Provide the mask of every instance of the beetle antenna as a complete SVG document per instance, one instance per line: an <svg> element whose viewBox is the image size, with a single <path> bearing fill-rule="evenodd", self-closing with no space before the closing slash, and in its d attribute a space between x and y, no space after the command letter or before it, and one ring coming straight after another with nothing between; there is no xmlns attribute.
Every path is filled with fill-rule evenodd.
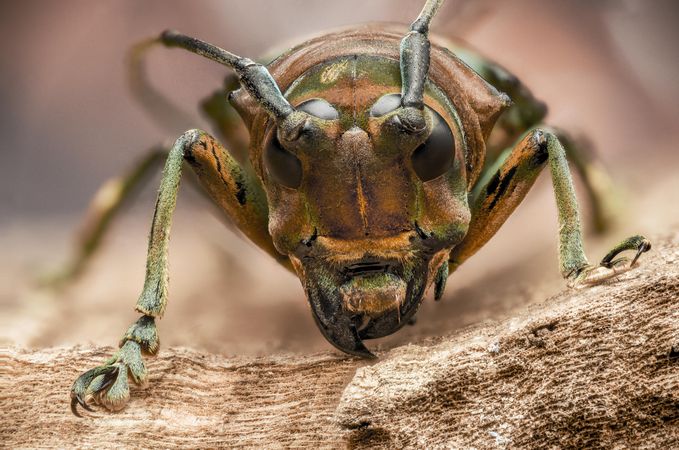
<svg viewBox="0 0 679 450"><path fill-rule="evenodd" d="M430 55L430 43L428 37L429 25L434 16L445 0L427 0L422 10L410 27L410 31L402 40L400 46L400 62L402 82L402 89L401 106L405 108L414 108L421 111L424 106L423 98L424 94L424 86L429 67Z"/></svg>
<svg viewBox="0 0 679 450"><path fill-rule="evenodd" d="M186 130L194 121L191 115L174 104L153 86L147 77L145 60L148 52L153 47L162 43L159 38L151 38L137 43L130 50L127 56L128 82L133 96L145 109L151 119L161 126L173 132L180 130Z"/></svg>
<svg viewBox="0 0 679 450"><path fill-rule="evenodd" d="M275 81L269 72L264 66L246 58L238 56L225 50L205 42L182 34L172 30L167 30L161 34L161 41L165 46L182 48L231 68L235 71L243 88L280 124L292 114L295 110L284 97Z"/></svg>

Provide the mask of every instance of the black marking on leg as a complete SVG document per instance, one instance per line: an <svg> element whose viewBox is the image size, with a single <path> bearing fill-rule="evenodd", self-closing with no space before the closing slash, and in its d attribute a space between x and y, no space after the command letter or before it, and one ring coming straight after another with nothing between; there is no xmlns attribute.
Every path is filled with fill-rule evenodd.
<svg viewBox="0 0 679 450"><path fill-rule="evenodd" d="M486 196L489 197L497 188L500 182L500 173L496 172L491 179L488 184L486 188Z"/></svg>
<svg viewBox="0 0 679 450"><path fill-rule="evenodd" d="M247 192L245 186L245 184L242 178L242 174L239 173L235 179L236 187L237 189L235 195L240 205L245 205L246 201L246 196Z"/></svg>
<svg viewBox="0 0 679 450"><path fill-rule="evenodd" d="M246 193L245 184L241 177L233 180L236 185L236 190L235 194L236 198L240 205L244 205L246 202ZM222 166L218 156L213 145L211 152L215 160L216 164L216 168L220 178L229 191L231 189L231 185L229 184L222 171ZM239 177L243 174L238 174Z"/></svg>
<svg viewBox="0 0 679 450"><path fill-rule="evenodd" d="M196 159L193 153L193 149L191 145L189 145L184 149L183 156L184 160L188 163L194 167L197 163ZM200 144L204 144L201 140Z"/></svg>
<svg viewBox="0 0 679 450"><path fill-rule="evenodd" d="M221 177L222 175L222 168L220 160L215 150L214 145L211 149L211 152L213 156L217 167L216 168Z"/></svg>
<svg viewBox="0 0 679 450"><path fill-rule="evenodd" d="M507 190L517 170L516 165L507 171L507 172L501 179L498 186L497 191L494 196L489 207L492 210L497 203L503 196Z"/></svg>
<svg viewBox="0 0 679 450"><path fill-rule="evenodd" d="M545 163L548 159L549 154L546 140L542 140L537 143L537 148L533 156L532 160L534 167L538 167Z"/></svg>
<svg viewBox="0 0 679 450"><path fill-rule="evenodd" d="M498 197L503 196L515 174L517 170L517 166L514 166L503 176L498 189L497 195Z"/></svg>

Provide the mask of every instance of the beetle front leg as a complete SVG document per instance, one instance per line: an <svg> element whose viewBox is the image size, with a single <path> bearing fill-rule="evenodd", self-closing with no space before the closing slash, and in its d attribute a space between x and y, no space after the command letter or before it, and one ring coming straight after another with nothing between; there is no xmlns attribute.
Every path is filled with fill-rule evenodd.
<svg viewBox="0 0 679 450"><path fill-rule="evenodd" d="M541 125L547 114L547 106L533 95L529 88L519 79L497 63L463 46L455 46L450 49L498 90L509 95L513 103L499 118L487 142L486 153L487 164L477 185L481 187L495 174L511 150L514 143L529 130ZM589 140L580 136L576 137L565 131L549 128L559 139L566 151L566 156L576 171L585 189L586 196L591 209L591 221L593 230L597 233L604 233L614 224L614 218L620 210L620 204L617 192L609 174L594 150Z"/></svg>
<svg viewBox="0 0 679 450"><path fill-rule="evenodd" d="M267 209L261 189L255 180L241 169L225 149L207 134L197 130L190 130L180 137L169 152L163 172L150 232L144 287L135 307L142 315L127 331L121 340L118 352L101 366L83 373L74 383L71 390L71 408L77 416L77 404L89 410L88 402L100 404L110 410L117 410L123 407L129 398L128 374L136 384L143 385L148 377L142 357L142 352L152 355L158 351L159 343L155 319L162 317L167 303L168 287L168 266L167 261L170 230L184 160L190 164L209 193L242 231L256 241L262 241L266 235Z"/></svg>
<svg viewBox="0 0 679 450"><path fill-rule="evenodd" d="M472 218L467 235L451 254L451 269L453 270L473 254L491 238L523 199L545 165L549 163L558 210L559 232L559 254L560 270L563 277L574 281L587 283L599 281L617 273L622 260L613 261L614 257L623 250L637 250L640 254L650 249L650 243L641 236L629 238L615 248L602 262L600 266L605 270L605 274L597 273L587 260L583 246L582 230L576 196L564 149L555 135L549 131L535 130L527 135L514 149L494 175L479 191L472 204Z"/></svg>
<svg viewBox="0 0 679 450"><path fill-rule="evenodd" d="M135 323L130 326L120 342L120 348L115 355L102 365L87 371L77 378L71 389L71 410L76 416L80 416L77 410L78 404L88 411L93 411L88 404L92 402L99 404L112 411L120 410L127 402L130 396L129 391L128 374L137 385L145 386L147 381L147 371L142 356L142 351L149 355L155 355L159 348L159 341L154 316L143 315Z"/></svg>
<svg viewBox="0 0 679 450"><path fill-rule="evenodd" d="M103 365L83 373L74 383L71 390L71 410L78 416L77 403L89 410L88 402L93 401L111 410L117 410L123 407L129 399L128 371L134 381L143 384L146 379L146 371L141 354L142 350L154 355L158 347L158 340L155 322L155 318L163 315L167 301L167 288L168 278L167 253L173 212L175 208L184 154L196 142L197 133L192 131L186 133L177 140L169 154L164 168L154 213L149 241L144 288L135 308L144 315L129 328L122 339L119 351Z"/></svg>
<svg viewBox="0 0 679 450"><path fill-rule="evenodd" d="M77 243L74 253L64 265L56 272L45 277L41 280L43 284L49 287L56 288L63 286L74 280L82 273L101 244L104 237L124 204L129 201L140 188L161 165L163 160L167 157L168 151L160 145L149 150L127 173L107 180L98 190L91 201L77 237Z"/></svg>

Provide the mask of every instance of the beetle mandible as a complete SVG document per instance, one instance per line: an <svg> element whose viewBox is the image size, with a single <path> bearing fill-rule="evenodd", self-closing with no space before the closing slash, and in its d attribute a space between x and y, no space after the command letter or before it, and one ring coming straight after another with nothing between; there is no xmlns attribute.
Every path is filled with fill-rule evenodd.
<svg viewBox="0 0 679 450"><path fill-rule="evenodd" d="M167 153L151 228L144 286L135 309L142 315L124 334L118 352L103 365L83 373L71 387L71 409L78 415L77 404L88 410L92 401L115 411L129 400L128 375L139 384L148 378L141 352L154 355L160 346L155 322L165 311L168 293L168 252L169 232L183 165L192 167L210 197L248 238L297 274L304 288L313 317L325 338L341 351L361 357L374 357L362 341L392 334L413 318L427 288L434 286L436 300L442 296L448 275L486 243L523 199L542 169L549 166L557 203L559 227L559 263L562 276L572 283L593 283L633 265L651 245L643 236L634 236L615 246L596 268L585 257L579 213L567 158L574 160L596 207L604 195L592 181L594 168L588 150L558 131L538 127L547 110L510 72L466 48L429 39L429 25L444 0L428 0L408 30L386 25L365 25L320 36L292 48L265 66L172 30L136 48L138 55L154 44L185 49L233 69L241 86L227 98L249 130L248 158L240 161L205 131L191 130L184 133ZM226 136L234 132L223 93L206 104L207 113ZM123 196L97 211L103 223L117 207ZM81 267L99 235L93 235L74 267ZM160 157L155 152L132 176L135 180ZM637 251L631 262L616 256L627 249Z"/></svg>

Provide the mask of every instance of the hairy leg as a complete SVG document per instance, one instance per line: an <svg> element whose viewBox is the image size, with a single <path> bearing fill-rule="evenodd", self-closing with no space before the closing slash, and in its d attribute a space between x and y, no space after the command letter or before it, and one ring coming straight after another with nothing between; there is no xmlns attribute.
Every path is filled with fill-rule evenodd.
<svg viewBox="0 0 679 450"><path fill-rule="evenodd" d="M594 151L590 142L586 139L581 137L575 138L565 131L548 127L541 127L541 129L546 130L555 135L561 143L565 150L566 157L582 182L590 209L591 219L591 227L595 233L604 233L610 229L621 210L618 193L608 172ZM486 165L472 193L472 199L476 199L482 192L483 187L492 179L513 151L513 148L508 148L498 155Z"/></svg>
<svg viewBox="0 0 679 450"><path fill-rule="evenodd" d="M464 46L454 45L452 50L493 86L509 95L513 103L508 110L503 113L490 136L486 157L486 166L474 192L476 197L482 185L486 184L501 166L510 153L515 142L529 130L542 124L547 114L547 106L535 97L527 86L503 67L480 54ZM620 209L616 190L606 169L597 156L590 142L586 138L573 136L565 131L544 126L557 136L565 149L568 160L577 173L584 187L591 212L592 229L597 233L602 233L610 229Z"/></svg>
<svg viewBox="0 0 679 450"><path fill-rule="evenodd" d="M120 211L124 204L131 200L150 177L158 170L169 150L159 146L151 149L125 174L109 179L98 189L89 206L78 235L74 253L57 273L49 275L42 280L46 286L55 288L63 285L77 278L83 271L100 245L111 224Z"/></svg>
<svg viewBox="0 0 679 450"><path fill-rule="evenodd" d="M491 238L523 199L544 167L549 164L557 204L559 224L559 262L561 274L565 278L585 283L598 281L604 278L599 274L593 275L593 268L589 263L585 255L578 206L565 152L556 135L548 131L534 130L518 143L492 177L477 192L476 197L472 199L472 219L466 238L451 252L450 267L451 271L468 259ZM650 243L640 235L626 240L615 248L601 263L612 275L619 264L612 264L614 256L625 250L636 250L640 253L650 249Z"/></svg>
<svg viewBox="0 0 679 450"><path fill-rule="evenodd" d="M268 214L262 191L257 181L245 172L219 143L202 131L190 130L180 137L169 152L163 172L150 232L144 287L136 305L136 310L143 315L127 331L121 340L118 352L101 366L87 371L76 380L71 391L72 409L77 415L77 404L89 409L88 402L94 402L112 410L121 409L129 398L128 374L136 383L143 385L146 380L146 371L141 352L152 355L157 352L159 343L155 319L162 317L167 304L168 288L168 248L171 224L184 161L188 162L198 175L200 182L239 228L258 244L267 235L266 226Z"/></svg>

